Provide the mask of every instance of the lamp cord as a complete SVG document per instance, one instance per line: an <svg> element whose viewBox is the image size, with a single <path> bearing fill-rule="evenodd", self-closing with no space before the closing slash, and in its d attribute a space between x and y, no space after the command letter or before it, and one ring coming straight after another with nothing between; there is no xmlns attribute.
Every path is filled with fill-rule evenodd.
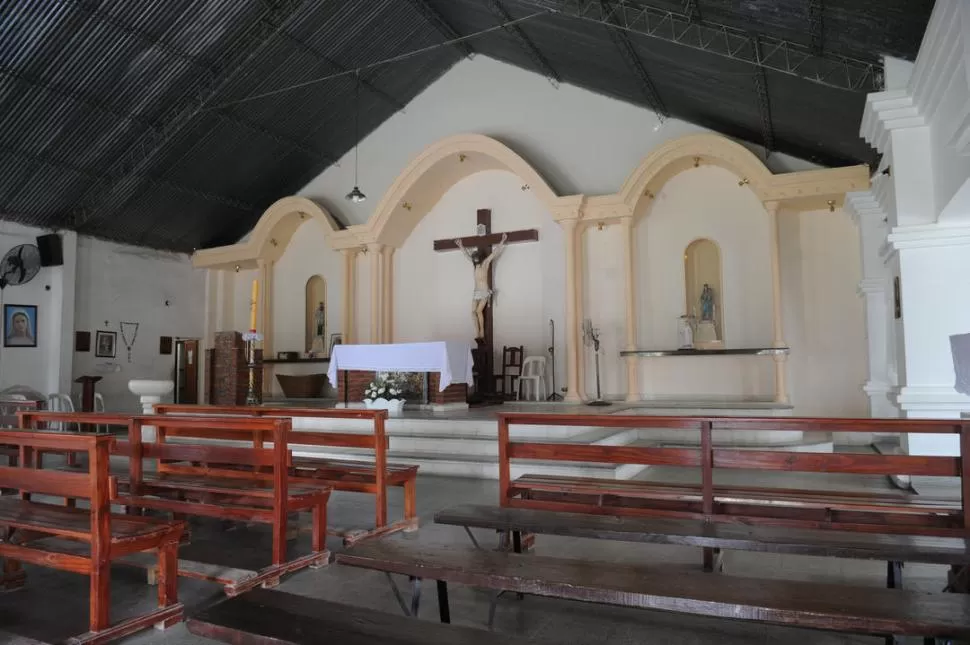
<svg viewBox="0 0 970 645"><path fill-rule="evenodd" d="M355 93L355 169L354 183L355 187L358 186L359 146L359 128L360 106L359 100L360 88L360 70L357 68L355 78L356 78Z"/></svg>

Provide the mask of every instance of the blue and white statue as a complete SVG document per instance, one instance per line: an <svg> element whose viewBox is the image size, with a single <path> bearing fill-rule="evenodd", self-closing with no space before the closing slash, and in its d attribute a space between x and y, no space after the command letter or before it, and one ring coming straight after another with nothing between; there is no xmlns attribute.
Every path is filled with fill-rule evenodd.
<svg viewBox="0 0 970 645"><path fill-rule="evenodd" d="M713 290L708 283L705 283L700 297L701 313L700 321L714 321L715 311L715 304L714 299L715 295Z"/></svg>

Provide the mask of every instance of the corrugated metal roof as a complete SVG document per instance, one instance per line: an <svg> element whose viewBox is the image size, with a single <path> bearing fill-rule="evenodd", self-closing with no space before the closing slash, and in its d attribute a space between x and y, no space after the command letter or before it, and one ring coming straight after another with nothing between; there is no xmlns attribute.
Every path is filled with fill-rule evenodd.
<svg viewBox="0 0 970 645"><path fill-rule="evenodd" d="M506 16L517 18L548 8L561 10L467 42L475 52L648 108L658 95L668 113L752 142L772 141L775 149L826 164L871 162L872 152L857 135L866 88L836 89L770 69L763 72L749 64L647 35L642 28L619 31L578 16L581 12L619 6L632 11L647 3L636 0L180 0L4 0L0 2L0 217L38 226L72 228L91 235L159 248L184 251L239 239L273 200L295 191L354 146L354 77L348 74L246 103L231 102L361 67L361 137L367 134L436 80L461 57L463 47L451 46L382 67L366 68L367 64L496 26ZM877 63L882 54L914 58L933 3L924 0L650 0L649 7L706 23L819 48L828 57L840 55ZM759 82L767 89L759 101Z"/></svg>

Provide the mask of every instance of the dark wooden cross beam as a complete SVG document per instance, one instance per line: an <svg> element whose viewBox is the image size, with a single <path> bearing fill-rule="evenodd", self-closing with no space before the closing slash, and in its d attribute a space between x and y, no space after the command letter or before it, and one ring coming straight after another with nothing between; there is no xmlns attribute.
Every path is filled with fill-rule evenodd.
<svg viewBox="0 0 970 645"><path fill-rule="evenodd" d="M465 248L476 247L484 259L493 251L493 246L502 242L504 236L507 244L538 241L538 229L527 229L494 234L491 229L491 209L478 209L477 214L477 223L480 235L459 238ZM495 390L492 309L493 302L490 300L483 313L484 323L483 338L477 339L478 347L476 355L476 370L478 377L475 390L487 399L495 396ZM458 250L459 246L453 238L433 241L434 251L445 251ZM493 276L494 262L488 269L488 288L494 290Z"/></svg>

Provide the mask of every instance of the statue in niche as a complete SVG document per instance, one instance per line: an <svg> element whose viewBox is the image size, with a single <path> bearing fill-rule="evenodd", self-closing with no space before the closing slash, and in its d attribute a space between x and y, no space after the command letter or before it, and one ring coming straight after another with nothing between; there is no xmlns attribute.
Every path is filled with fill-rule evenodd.
<svg viewBox="0 0 970 645"><path fill-rule="evenodd" d="M323 302L319 302L317 307L313 313L313 321L312 323L313 335L310 352L322 354L326 349L325 345L326 329L326 317L325 306Z"/></svg>
<svg viewBox="0 0 970 645"><path fill-rule="evenodd" d="M715 306L714 297L714 292L708 283L704 283L700 298L701 314L701 321L714 321L714 310Z"/></svg>

